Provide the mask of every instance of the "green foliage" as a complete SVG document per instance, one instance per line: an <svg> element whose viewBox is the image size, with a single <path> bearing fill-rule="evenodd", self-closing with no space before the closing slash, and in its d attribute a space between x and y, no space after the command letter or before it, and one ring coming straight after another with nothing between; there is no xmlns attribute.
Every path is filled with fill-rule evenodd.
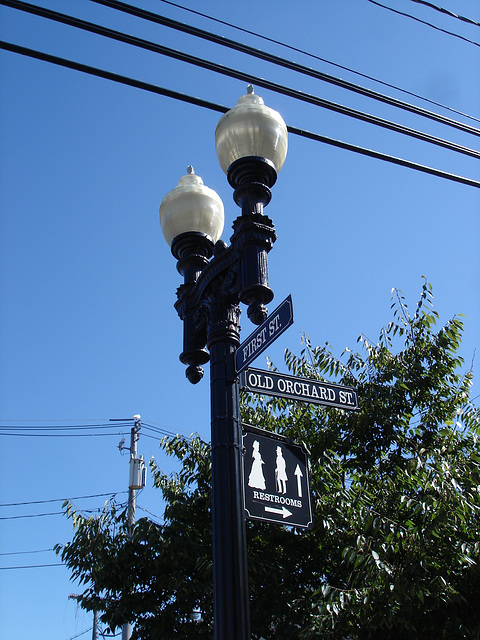
<svg viewBox="0 0 480 640"><path fill-rule="evenodd" d="M276 431L303 443L309 452L314 528L309 532L247 521L252 628L252 638L270 640L314 639L374 640L388 637L413 640L480 638L480 566L480 458L479 454L480 410L469 400L472 372L462 372L463 361L458 355L463 327L461 320L455 317L437 331L431 286L425 282L413 316L399 291L393 290L393 319L380 333L377 343L362 335L359 339L360 351L347 350L337 359L329 345L314 348L304 335L300 355L286 352L287 368L296 375L357 387L361 408L355 412L245 394L241 400L244 422ZM161 526L144 519L137 521L131 541L127 534L125 514L109 503L100 518L85 518L66 507L74 525L73 541L58 551L76 578L87 586L79 602L86 608L102 611L102 619L114 629L128 619L135 624L135 637L145 639L212 638L212 597L209 446L197 438L189 439L163 439L163 450L181 461L181 472L169 478L153 465L155 483L165 500L165 521ZM201 620L192 620L192 611L201 611Z"/></svg>
<svg viewBox="0 0 480 640"><path fill-rule="evenodd" d="M74 531L72 542L57 550L63 560L72 570L72 577L89 586L78 600L84 609L102 611L101 619L113 632L129 620L135 627L132 638L190 638L193 624L197 638L212 638L212 587L210 503L210 480L209 447L198 438L188 440L179 437L162 440L162 448L183 462L180 474L168 477L151 461L151 469L155 484L160 490L166 505L163 524L157 524L146 518L137 520L130 539L128 534L126 511L118 514L115 505L107 504L100 518L87 518L75 512L69 503L66 514L73 519ZM196 609L205 612L204 620L192 622L192 614Z"/></svg>

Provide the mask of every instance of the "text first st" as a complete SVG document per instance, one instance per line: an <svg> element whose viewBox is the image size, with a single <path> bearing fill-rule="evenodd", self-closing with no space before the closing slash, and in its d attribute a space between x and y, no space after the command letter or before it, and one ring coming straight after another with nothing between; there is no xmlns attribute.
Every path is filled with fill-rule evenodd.
<svg viewBox="0 0 480 640"><path fill-rule="evenodd" d="M266 340L271 340L275 335L278 332L282 329L280 314L277 314L270 319L267 325L242 347L243 355L244 360L248 359L265 344Z"/></svg>

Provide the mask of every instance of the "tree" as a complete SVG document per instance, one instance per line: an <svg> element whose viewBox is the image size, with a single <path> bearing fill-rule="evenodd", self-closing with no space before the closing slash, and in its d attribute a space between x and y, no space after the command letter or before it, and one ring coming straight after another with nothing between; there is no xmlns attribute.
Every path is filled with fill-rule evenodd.
<svg viewBox="0 0 480 640"><path fill-rule="evenodd" d="M472 372L462 373L463 360L458 355L463 325L457 316L437 331L431 286L425 281L413 316L399 291L393 291L393 319L381 332L376 343L360 335L361 352L347 350L337 359L328 345L313 348L306 335L299 356L287 351L285 360L290 371L297 375L357 387L361 404L360 412L352 412L260 396L244 396L242 404L243 420L303 442L309 452L314 528L307 532L280 526L247 521L252 638L374 640L391 636L397 639L480 638L480 566L480 457L478 453L480 410L469 400ZM115 629L128 619L135 624L135 638L212 638L212 599L209 446L197 437L188 440L179 437L163 439L163 451L178 458L181 472L169 478L152 464L155 484L161 491L166 505L163 526L144 519L137 521L131 541L127 537L126 516L109 503L100 518L85 518L66 505L75 528L72 542L57 550L74 576L87 586L79 602L84 608L102 611L102 620Z"/></svg>

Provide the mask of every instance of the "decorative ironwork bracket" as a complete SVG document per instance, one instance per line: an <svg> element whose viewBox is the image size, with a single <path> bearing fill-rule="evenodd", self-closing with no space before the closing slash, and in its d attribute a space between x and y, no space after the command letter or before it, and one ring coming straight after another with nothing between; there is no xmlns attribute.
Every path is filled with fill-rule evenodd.
<svg viewBox="0 0 480 640"><path fill-rule="evenodd" d="M238 347L240 331L240 301L248 306L247 314L254 324L261 324L267 315L266 305L273 299L273 291L269 288L267 255L276 240L276 234L272 220L263 214L263 209L270 201L271 195L270 188L276 180L276 172L271 162L263 158L251 157L234 162L228 172L229 183L235 188L234 200L242 208L242 214L234 221L230 247L221 240L214 245L209 238L199 233L185 233L176 237L172 243L172 253L177 259L177 269L184 277L184 283L178 289L175 307L184 324L184 342L180 360L187 365L186 376L194 384L200 381L203 376L203 367L211 359L206 348L218 340L226 340Z"/></svg>

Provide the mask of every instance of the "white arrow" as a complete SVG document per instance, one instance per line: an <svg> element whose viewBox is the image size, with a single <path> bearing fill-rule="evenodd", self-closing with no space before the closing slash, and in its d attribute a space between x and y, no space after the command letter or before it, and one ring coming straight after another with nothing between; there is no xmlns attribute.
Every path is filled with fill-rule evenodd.
<svg viewBox="0 0 480 640"><path fill-rule="evenodd" d="M294 475L296 475L297 479L298 497L301 498L302 496L302 490L301 479L303 476L303 474L301 470L299 465L297 463L297 466L295 470Z"/></svg>
<svg viewBox="0 0 480 640"><path fill-rule="evenodd" d="M284 507L280 509L265 506L265 511L278 514L283 516L283 518L285 518L291 516L292 514L289 510Z"/></svg>

